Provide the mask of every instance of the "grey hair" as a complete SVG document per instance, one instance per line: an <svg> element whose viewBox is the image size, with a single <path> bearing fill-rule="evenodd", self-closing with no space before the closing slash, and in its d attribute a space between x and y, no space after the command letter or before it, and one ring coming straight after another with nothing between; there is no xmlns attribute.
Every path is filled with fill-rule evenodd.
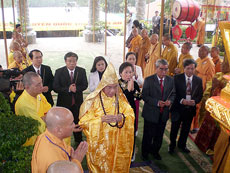
<svg viewBox="0 0 230 173"><path fill-rule="evenodd" d="M23 77L23 84L24 86L28 86L32 84L32 79L36 77L40 77L37 73L33 72L29 72L25 73L25 75Z"/></svg>
<svg viewBox="0 0 230 173"><path fill-rule="evenodd" d="M155 64L156 66L157 69L160 65L168 65L168 64L167 60L163 59L158 59Z"/></svg>

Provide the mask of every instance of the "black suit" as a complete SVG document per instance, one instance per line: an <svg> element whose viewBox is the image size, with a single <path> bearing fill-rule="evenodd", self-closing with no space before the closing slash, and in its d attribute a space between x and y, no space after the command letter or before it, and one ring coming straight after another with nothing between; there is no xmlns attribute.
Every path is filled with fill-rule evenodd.
<svg viewBox="0 0 230 173"><path fill-rule="evenodd" d="M168 76L165 76L163 84L164 85L163 96L163 100L162 98L162 94L161 90L160 83L156 74L150 76L145 79L143 88L142 95L144 101L144 105L142 115L144 119L144 128L142 144L142 155L147 158L148 153L152 153L154 154L158 153L161 147L162 142L163 138L163 135L166 123L169 117L169 107L164 107L163 112L160 111L160 107L158 106L158 102L162 100L164 101L169 100L173 103L175 96L174 82L172 78Z"/></svg>
<svg viewBox="0 0 230 173"><path fill-rule="evenodd" d="M46 97L46 98L49 103L53 106L54 103L53 100L51 93L51 92L53 88L53 78L54 78L50 67L42 64L41 67L40 71L40 75L42 79L43 83L43 86L48 86L49 89L48 92L42 94ZM30 66L23 70L24 75L27 72L31 71L36 73L36 72L32 64L31 66Z"/></svg>
<svg viewBox="0 0 230 173"><path fill-rule="evenodd" d="M180 103L182 99L186 99L186 87L187 89L186 82L186 78L184 73L174 76L174 80L176 92L176 98L172 106L171 111L171 118L172 122L170 136L170 141L171 141L170 145L170 149L174 149L176 145L176 140L179 128L182 122L182 126L179 140L178 141L178 147L182 148L186 148L186 143L189 132L193 117L196 115L196 104L197 104L201 101L203 94L202 82L201 78L197 77L198 76L193 75L192 82L192 86L191 99L195 101L195 106L186 106Z"/></svg>
<svg viewBox="0 0 230 173"><path fill-rule="evenodd" d="M56 70L54 78L53 87L54 91L58 93L57 104L57 106L61 106L67 108L73 113L74 119L75 124L77 124L79 120L79 113L80 107L83 101L83 91L88 88L88 83L86 75L85 69L76 66L75 69L74 74L74 78L73 83L71 83L71 80L69 72L66 66L65 66ZM71 84L75 83L76 87L76 93L70 92L69 93L69 88ZM81 133L74 133L75 141L80 142L81 140ZM74 97L75 103L76 104L72 105L72 96Z"/></svg>

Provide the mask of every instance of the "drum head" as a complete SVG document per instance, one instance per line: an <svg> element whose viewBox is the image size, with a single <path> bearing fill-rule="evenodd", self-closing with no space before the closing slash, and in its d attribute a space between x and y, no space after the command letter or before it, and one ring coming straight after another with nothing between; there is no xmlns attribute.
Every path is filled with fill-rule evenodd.
<svg viewBox="0 0 230 173"><path fill-rule="evenodd" d="M172 11L174 18L178 19L180 16L182 7L181 9L181 5L179 1L176 1L173 3L173 7Z"/></svg>

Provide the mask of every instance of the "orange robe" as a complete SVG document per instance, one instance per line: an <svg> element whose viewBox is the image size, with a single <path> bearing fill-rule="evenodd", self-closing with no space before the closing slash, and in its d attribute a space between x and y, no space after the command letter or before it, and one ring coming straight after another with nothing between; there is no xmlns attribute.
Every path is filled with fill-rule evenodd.
<svg viewBox="0 0 230 173"><path fill-rule="evenodd" d="M151 43L149 38L147 35L147 37L142 39L140 50L139 49L137 61L136 65L140 66L142 68L142 72L144 72L145 65L146 65L145 61L145 57L148 52L151 45Z"/></svg>
<svg viewBox="0 0 230 173"><path fill-rule="evenodd" d="M179 62L177 66L177 68L179 68L181 73L185 72L184 71L183 63L184 59L193 59L192 55L188 54L181 54L179 57Z"/></svg>
<svg viewBox="0 0 230 173"><path fill-rule="evenodd" d="M169 69L169 75L172 76L174 75L174 71L177 65L177 59L178 53L177 49L172 42L168 45L170 46L165 47L162 54L162 58L167 60L169 65L168 67Z"/></svg>
<svg viewBox="0 0 230 173"><path fill-rule="evenodd" d="M220 72L221 72L221 62L222 64L220 57L219 56L216 58L212 58L212 60L215 66L215 73Z"/></svg>
<svg viewBox="0 0 230 173"><path fill-rule="evenodd" d="M197 34L198 32L197 38L197 42L196 40L197 45L203 45L205 40L204 41L205 35L205 21L201 20L203 21L197 21L194 26L195 28L196 30L197 28Z"/></svg>
<svg viewBox="0 0 230 173"><path fill-rule="evenodd" d="M21 71L25 69L26 67L26 65L22 63L18 64L17 62L13 61L8 67L8 69L17 68Z"/></svg>
<svg viewBox="0 0 230 173"><path fill-rule="evenodd" d="M138 52L140 49L142 41L142 37L139 35L138 35L132 39L130 43L130 47L128 51L131 52L133 52L138 53Z"/></svg>
<svg viewBox="0 0 230 173"><path fill-rule="evenodd" d="M148 77L149 76L154 74L156 70L156 64L155 66L156 61L160 58L160 47L159 43L157 43L153 45L151 44L150 48L148 52L149 56L149 60L147 61L146 66L144 70L144 78Z"/></svg>
<svg viewBox="0 0 230 173"><path fill-rule="evenodd" d="M39 136L38 137L35 144L32 157L31 165L32 169L32 173L46 173L47 170L50 165L56 161L63 160L69 160L69 158L67 154L71 155L71 147L64 142L64 140L59 139L47 130ZM78 160L74 159L71 159L71 161L77 164L81 170L82 173L83 173L83 170L81 164ZM58 145L59 147L56 146Z"/></svg>

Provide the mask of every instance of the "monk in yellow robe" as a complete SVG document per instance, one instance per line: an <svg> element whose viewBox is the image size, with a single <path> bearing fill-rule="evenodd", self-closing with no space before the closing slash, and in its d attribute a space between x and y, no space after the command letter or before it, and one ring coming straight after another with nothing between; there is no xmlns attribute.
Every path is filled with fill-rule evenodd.
<svg viewBox="0 0 230 173"><path fill-rule="evenodd" d="M132 32L133 38L128 46L129 50L127 51L132 52L133 52L137 54L138 54L139 51L141 46L142 41L142 37L138 34L138 30L137 28L133 28Z"/></svg>
<svg viewBox="0 0 230 173"><path fill-rule="evenodd" d="M21 47L19 43L15 41L13 43L12 41L10 48L10 52L8 56L8 63L11 64L14 60L14 56L13 55L15 51L20 51L21 53Z"/></svg>
<svg viewBox="0 0 230 173"><path fill-rule="evenodd" d="M183 44L181 50L181 55L179 57L179 62L176 69L175 70L175 74L179 74L184 72L184 70L183 63L184 59L193 59L192 55L190 53L191 47L192 49L192 44L188 42L187 42Z"/></svg>
<svg viewBox="0 0 230 173"><path fill-rule="evenodd" d="M88 145L87 142L81 142L76 150L69 146L64 142L64 138L71 136L73 131L74 131L75 125L73 121L73 117L72 113L68 109L61 107L53 107L48 111L46 118L46 123L47 127L46 131L39 136L36 141L33 152L31 164L32 169L32 173L45 173L50 165L55 162L61 160L65 160L77 164L81 171L83 173L83 169L82 168L81 163L88 149Z"/></svg>
<svg viewBox="0 0 230 173"><path fill-rule="evenodd" d="M25 88L25 89L21 95L16 102L15 107L15 114L18 115L26 116L36 120L39 121L40 124L38 128L38 134L44 133L45 129L45 123L42 119L51 107L51 105L47 102L46 98L42 94L42 89L43 89L41 77L37 74L33 72L27 72L23 77L23 84ZM37 137L37 135L35 135L29 139L28 138L25 144L24 143L25 146L34 145L34 143Z"/></svg>
<svg viewBox="0 0 230 173"><path fill-rule="evenodd" d="M144 70L144 78L145 78L154 74L155 74L156 70L156 66L155 64L158 59L160 59L160 46L158 40L158 36L157 34L153 34L150 39L151 45L146 57L147 61L146 62L146 66Z"/></svg>
<svg viewBox="0 0 230 173"><path fill-rule="evenodd" d="M150 40L148 36L148 31L146 29L142 29L141 33L142 39L141 45L140 49L138 53L137 63L136 65L140 66L142 68L142 72L144 72L145 66L146 65L145 61L145 57L149 50L151 44Z"/></svg>
<svg viewBox="0 0 230 173"><path fill-rule="evenodd" d="M163 37L162 41L165 46L165 47L162 54L162 58L167 60L169 65L168 64L169 71L169 75L172 76L174 75L174 71L177 65L177 61L178 51L177 49L171 41L170 39L171 39L169 34L165 34Z"/></svg>
<svg viewBox="0 0 230 173"><path fill-rule="evenodd" d="M197 64L196 71L196 75L202 79L203 92L206 88L206 83L209 81L211 81L215 74L215 68L214 64L211 59L211 58L208 57L209 52L209 48L206 46L201 46L198 52L199 58L196 60ZM201 103L197 105L197 108L196 115L193 119L193 121L191 125L191 129L193 133L197 132L199 127L199 115Z"/></svg>
<svg viewBox="0 0 230 173"><path fill-rule="evenodd" d="M212 47L211 50L211 54L212 60L215 66L215 73L220 72L221 72L221 66L222 62L219 56L219 48L217 47Z"/></svg>
<svg viewBox="0 0 230 173"><path fill-rule="evenodd" d="M195 29L196 29L198 34L197 37L197 42L196 40L197 46L201 47L200 46L204 44L205 38L205 22L202 18L202 20L197 20L195 24L194 25Z"/></svg>
<svg viewBox="0 0 230 173"><path fill-rule="evenodd" d="M25 69L26 67L26 66L23 62L23 57L20 51L15 51L13 54L14 60L8 67L8 69L17 68L21 71Z"/></svg>
<svg viewBox="0 0 230 173"><path fill-rule="evenodd" d="M88 167L90 172L97 173L125 173L129 172L130 165L133 148L134 138L134 113L126 98L120 88L118 83L118 79L114 68L112 64L109 64L106 69L99 84L97 88L93 93L89 94L81 106L80 111L79 120L80 118L79 124L83 129L83 131L87 138L87 142L89 146L87 154L87 161Z"/></svg>

